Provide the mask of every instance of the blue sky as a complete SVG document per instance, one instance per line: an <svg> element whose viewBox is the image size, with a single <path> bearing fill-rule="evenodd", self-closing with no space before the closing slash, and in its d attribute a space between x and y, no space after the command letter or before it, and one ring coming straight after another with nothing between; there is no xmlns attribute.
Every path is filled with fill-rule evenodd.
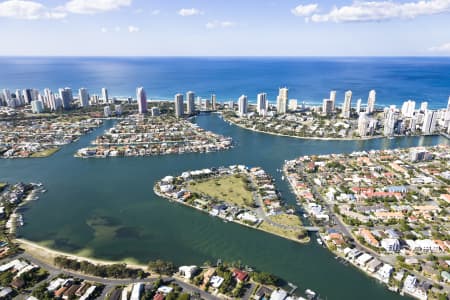
<svg viewBox="0 0 450 300"><path fill-rule="evenodd" d="M356 1L340 0L336 1L250 0L87 0L12 0L0 1L0 33L3 41L0 50L0 55L60 55L189 56L369 56L425 56L450 55L450 0L418 0Z"/></svg>

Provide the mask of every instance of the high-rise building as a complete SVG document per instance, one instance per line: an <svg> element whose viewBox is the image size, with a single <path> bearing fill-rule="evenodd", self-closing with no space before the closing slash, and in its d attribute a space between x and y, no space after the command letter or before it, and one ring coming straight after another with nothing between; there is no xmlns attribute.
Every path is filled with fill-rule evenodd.
<svg viewBox="0 0 450 300"><path fill-rule="evenodd" d="M375 90L371 90L369 93L367 104L366 112L369 114L372 114L375 110L376 92Z"/></svg>
<svg viewBox="0 0 450 300"><path fill-rule="evenodd" d="M108 90L106 88L102 88L102 97L103 103L109 103Z"/></svg>
<svg viewBox="0 0 450 300"><path fill-rule="evenodd" d="M107 118L111 116L111 109L109 105L108 105L104 107L104 117Z"/></svg>
<svg viewBox="0 0 450 300"><path fill-rule="evenodd" d="M359 114L360 114L362 110L361 109L362 104L362 100L363 99L359 98L356 103L356 113Z"/></svg>
<svg viewBox="0 0 450 300"><path fill-rule="evenodd" d="M330 92L330 98L329 98L332 102L332 109L333 113L335 111L336 103L336 92L337 91L333 90L331 91Z"/></svg>
<svg viewBox="0 0 450 300"><path fill-rule="evenodd" d="M3 99L6 103L7 102L10 100L11 100L11 93L9 89L3 89Z"/></svg>
<svg viewBox="0 0 450 300"><path fill-rule="evenodd" d="M247 96L245 95L241 95L238 100L238 112L239 116L243 116L247 114L248 108L248 103Z"/></svg>
<svg viewBox="0 0 450 300"><path fill-rule="evenodd" d="M326 116L331 114L333 109L333 101L330 99L323 99L322 110L322 114Z"/></svg>
<svg viewBox="0 0 450 300"><path fill-rule="evenodd" d="M395 107L396 106L390 106L392 107L388 108L384 122L384 135L387 136L392 136L395 132L395 126L398 119L398 113Z"/></svg>
<svg viewBox="0 0 450 300"><path fill-rule="evenodd" d="M263 115L267 112L266 107L267 98L267 94L265 93L260 93L258 94L257 95L257 101L256 110L258 114Z"/></svg>
<svg viewBox="0 0 450 300"><path fill-rule="evenodd" d="M175 116L177 117L181 117L184 113L184 99L183 94L176 94L174 98L175 112Z"/></svg>
<svg viewBox="0 0 450 300"><path fill-rule="evenodd" d="M211 100L212 110L216 110L217 108L217 102L216 95L214 94L211 95Z"/></svg>
<svg viewBox="0 0 450 300"><path fill-rule="evenodd" d="M342 117L347 119L350 118L351 114L351 108L352 94L352 90L351 92L350 90L345 92L345 97L344 102L342 108Z"/></svg>
<svg viewBox="0 0 450 300"><path fill-rule="evenodd" d="M444 114L445 114L444 117L444 128L446 127L450 128L450 95L449 97L446 110Z"/></svg>
<svg viewBox="0 0 450 300"><path fill-rule="evenodd" d="M42 101L40 100L33 100L31 103L32 112L38 114L43 112L44 110L44 105Z"/></svg>
<svg viewBox="0 0 450 300"><path fill-rule="evenodd" d="M289 99L288 105L288 109L291 111L296 111L298 106L298 100L296 99Z"/></svg>
<svg viewBox="0 0 450 300"><path fill-rule="evenodd" d="M79 91L79 102L81 107L88 107L89 105L89 96L88 92L86 88L80 88Z"/></svg>
<svg viewBox="0 0 450 300"><path fill-rule="evenodd" d="M146 93L143 87L138 87L136 91L137 97L138 107L138 111L140 114L144 114L147 113L147 98Z"/></svg>
<svg viewBox="0 0 450 300"><path fill-rule="evenodd" d="M24 89L23 92L24 99L26 103L27 104L31 104L32 99L33 101L32 96L31 89Z"/></svg>
<svg viewBox="0 0 450 300"><path fill-rule="evenodd" d="M425 113L424 119L422 127L422 133L425 134L431 134L435 131L437 116L437 111L429 110L428 109Z"/></svg>
<svg viewBox="0 0 450 300"><path fill-rule="evenodd" d="M155 117L160 115L160 111L158 107L152 107L151 110L151 114L154 118Z"/></svg>
<svg viewBox="0 0 450 300"><path fill-rule="evenodd" d="M187 114L191 115L192 114L195 112L195 96L194 92L190 91L189 90L186 94L187 106Z"/></svg>
<svg viewBox="0 0 450 300"><path fill-rule="evenodd" d="M401 111L402 115L402 116L407 117L413 117L415 110L415 105L416 105L415 101L411 100L408 100L403 103Z"/></svg>
<svg viewBox="0 0 450 300"><path fill-rule="evenodd" d="M71 90L66 88L60 88L59 91L59 95L62 101L62 105L64 109L69 109L71 104Z"/></svg>
<svg viewBox="0 0 450 300"><path fill-rule="evenodd" d="M368 131L368 127L370 123L370 120L367 112L364 112L359 114L358 123L358 132L360 136L360 137L364 137L367 135Z"/></svg>
<svg viewBox="0 0 450 300"><path fill-rule="evenodd" d="M280 114L284 114L287 112L288 100L288 88L286 87L279 89L279 94L277 97L277 113Z"/></svg>
<svg viewBox="0 0 450 300"><path fill-rule="evenodd" d="M123 113L123 109L121 104L116 104L115 107L115 111L116 115L121 115Z"/></svg>
<svg viewBox="0 0 450 300"><path fill-rule="evenodd" d="M428 108L428 102L426 101L422 101L424 102L421 102L420 110L421 112L425 112Z"/></svg>

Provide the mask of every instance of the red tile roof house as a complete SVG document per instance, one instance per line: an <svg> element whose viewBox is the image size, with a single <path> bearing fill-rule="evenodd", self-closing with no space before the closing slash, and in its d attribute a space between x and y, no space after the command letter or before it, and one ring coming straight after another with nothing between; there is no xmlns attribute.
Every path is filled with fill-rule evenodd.
<svg viewBox="0 0 450 300"><path fill-rule="evenodd" d="M247 280L248 278L248 273L240 270L238 269L234 269L233 271L233 275L236 279L239 282L243 282Z"/></svg>
<svg viewBox="0 0 450 300"><path fill-rule="evenodd" d="M164 300L165 298L166 297L162 294L158 293L153 297L153 300Z"/></svg>

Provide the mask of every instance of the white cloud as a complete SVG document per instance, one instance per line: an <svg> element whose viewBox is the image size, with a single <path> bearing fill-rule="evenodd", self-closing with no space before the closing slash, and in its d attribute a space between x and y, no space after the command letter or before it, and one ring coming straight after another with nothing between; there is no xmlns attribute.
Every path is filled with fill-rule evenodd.
<svg viewBox="0 0 450 300"><path fill-rule="evenodd" d="M318 4L310 4L306 5L299 5L290 11L296 16L301 16L306 17L311 15L317 11L318 9Z"/></svg>
<svg viewBox="0 0 450 300"><path fill-rule="evenodd" d="M102 33L104 33L108 32L108 29L105 27L103 27L100 29Z"/></svg>
<svg viewBox="0 0 450 300"><path fill-rule="evenodd" d="M229 21L221 21L215 20L210 22L209 21L206 25L206 28L209 29L224 28L228 28L236 26L236 23Z"/></svg>
<svg viewBox="0 0 450 300"><path fill-rule="evenodd" d="M441 45L438 46L430 47L428 50L432 52L449 53L450 53L450 41L449 43L445 43Z"/></svg>
<svg viewBox="0 0 450 300"><path fill-rule="evenodd" d="M178 11L178 13L179 15L184 17L189 16L191 16L203 14L203 12L198 9L194 8L183 8Z"/></svg>
<svg viewBox="0 0 450 300"><path fill-rule="evenodd" d="M431 15L450 12L450 0L422 0L414 2L375 1L356 1L350 5L338 7L335 7L327 13L323 14L315 14L310 17L311 21L316 22L367 22L382 21L396 19L413 19L420 16Z"/></svg>
<svg viewBox="0 0 450 300"><path fill-rule="evenodd" d="M121 27L119 26L117 26L113 29L117 32L120 32L121 31Z"/></svg>
<svg viewBox="0 0 450 300"><path fill-rule="evenodd" d="M21 0L10 0L8 1L0 2L0 17L4 17L11 18L28 20L49 19L60 19L65 17L67 15L63 12L59 12L49 9L42 4L38 2Z"/></svg>
<svg viewBox="0 0 450 300"><path fill-rule="evenodd" d="M140 28L135 26L129 25L128 28L128 32L131 33L135 33L140 31Z"/></svg>
<svg viewBox="0 0 450 300"><path fill-rule="evenodd" d="M132 0L71 0L63 6L59 8L61 11L65 11L78 14L92 14L110 11L119 9L123 7L126 7L131 5Z"/></svg>
<svg viewBox="0 0 450 300"><path fill-rule="evenodd" d="M151 11L151 15L159 15L161 11L158 9L154 9L156 10Z"/></svg>

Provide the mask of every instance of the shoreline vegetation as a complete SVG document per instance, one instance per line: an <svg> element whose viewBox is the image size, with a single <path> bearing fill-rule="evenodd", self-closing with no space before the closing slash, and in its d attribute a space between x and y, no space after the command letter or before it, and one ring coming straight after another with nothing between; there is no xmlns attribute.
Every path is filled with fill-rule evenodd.
<svg viewBox="0 0 450 300"><path fill-rule="evenodd" d="M300 243L308 243L310 238L299 217L295 214L293 209L286 206L279 197L271 177L260 168L248 168L241 165L235 165L228 168L208 169L186 172L177 177L167 176L156 183L154 187L155 194L167 200L176 202L222 219L226 222L232 222ZM241 185L238 181L244 182Z"/></svg>

